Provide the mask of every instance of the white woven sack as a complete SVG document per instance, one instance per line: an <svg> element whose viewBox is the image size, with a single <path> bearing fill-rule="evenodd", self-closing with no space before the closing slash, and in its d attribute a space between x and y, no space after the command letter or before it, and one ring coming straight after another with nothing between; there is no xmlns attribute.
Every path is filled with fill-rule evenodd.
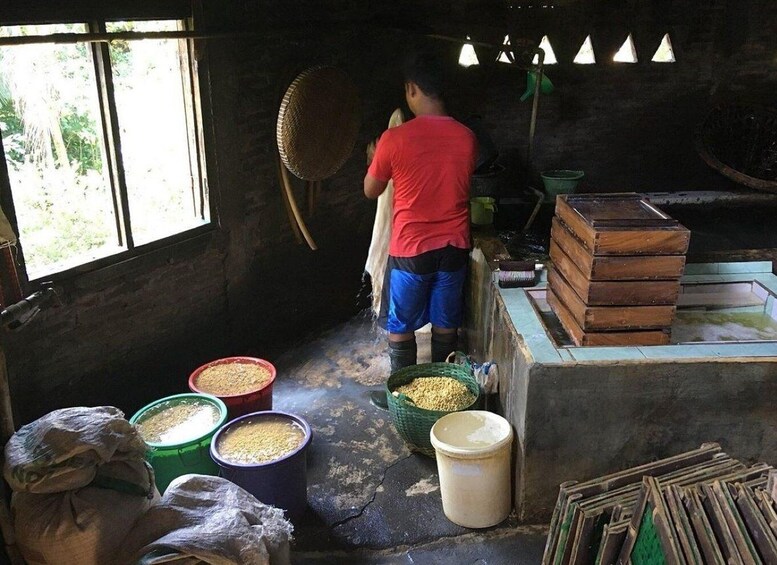
<svg viewBox="0 0 777 565"><path fill-rule="evenodd" d="M135 526L124 541L122 553L116 561L119 565L154 565L164 563L180 565L290 565L289 544L293 528L291 523L284 518L283 510L261 503L251 494L227 480L219 477L191 474L176 478L168 487L159 503L138 520Z"/></svg>
<svg viewBox="0 0 777 565"><path fill-rule="evenodd" d="M113 563L125 537L137 519L158 500L153 471L144 458L147 447L135 429L117 407L78 407L56 410L23 427L12 436L5 448L4 476L13 490L11 508L18 546L28 565L103 565Z"/></svg>
<svg viewBox="0 0 777 565"><path fill-rule="evenodd" d="M10 439L5 447L4 477L13 491L22 491L41 494L68 491L87 486L94 480L100 467L110 461L126 461L143 462L147 447L135 428L124 418L124 414L117 407L104 406L100 407L75 407L56 410L20 428Z"/></svg>

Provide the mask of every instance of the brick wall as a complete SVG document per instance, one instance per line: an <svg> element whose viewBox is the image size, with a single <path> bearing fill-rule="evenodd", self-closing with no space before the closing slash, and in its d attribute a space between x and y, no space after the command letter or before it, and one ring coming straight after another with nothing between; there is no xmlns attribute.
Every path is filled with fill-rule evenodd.
<svg viewBox="0 0 777 565"><path fill-rule="evenodd" d="M451 35L478 32L498 42L506 26L540 37L547 32L562 63L548 70L557 90L541 100L535 168L584 168L592 185L603 190L669 190L729 187L727 181L706 167L693 151L691 133L713 94L724 89L750 94L773 87L776 48L764 18L776 12L768 2L629 2L628 16L614 17L612 2L560 2L553 15L536 11L515 19L503 2L431 2L379 3L342 0L274 3L237 0L207 4L200 28L264 27L269 33L251 38L211 40L205 47L213 125L209 174L220 227L213 233L119 266L63 282L63 306L44 312L21 330L4 336L18 424L26 422L52 409L75 404L114 404L130 413L164 394L185 391L187 374L203 362L226 354L254 354L271 358L285 347L364 308L361 278L375 207L361 195L365 143L384 128L392 109L402 101L399 66L402 50L414 40L406 33L375 30L377 24ZM361 89L363 126L353 156L335 176L325 182L319 204L308 224L320 248L316 253L295 242L285 215L275 171L275 123L280 93L296 73L319 62L344 68ZM451 103L459 114L481 113L505 155L520 155L525 146L530 105L517 101L525 86L525 74L494 65L460 71L461 86ZM615 51L630 30L635 34L640 65L603 64L581 68L569 62L588 32L603 39L596 56ZM662 66L647 63L665 30L671 32L679 63ZM445 47L454 58L458 46Z"/></svg>
<svg viewBox="0 0 777 565"><path fill-rule="evenodd" d="M547 33L560 63L545 68L556 89L552 94L541 96L533 164L536 171L555 168L584 169L590 189L606 191L656 191L733 189L737 187L702 162L694 148L694 131L714 101L731 97L744 97L773 104L777 75L777 39L772 31L777 23L777 5L768 2L711 0L703 2L617 2L619 9L614 9L613 2L566 2L552 9L513 10L525 12L515 25L523 36L538 40ZM517 100L526 87L526 73L491 63L461 72L466 92L461 98L461 112L479 112L490 127L497 145L506 150L515 149L523 156L528 138L531 99L522 103ZM677 63L659 64L650 61L665 32L671 35ZM632 32L639 60L637 64L612 63L612 56ZM592 35L597 65L576 65L571 62L587 34ZM493 61L493 54L480 49L481 61ZM513 2L517 5L554 3Z"/></svg>

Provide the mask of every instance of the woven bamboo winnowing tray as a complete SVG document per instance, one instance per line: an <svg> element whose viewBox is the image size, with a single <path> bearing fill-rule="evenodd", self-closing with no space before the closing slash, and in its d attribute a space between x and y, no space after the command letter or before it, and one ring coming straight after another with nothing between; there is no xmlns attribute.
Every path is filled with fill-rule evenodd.
<svg viewBox="0 0 777 565"><path fill-rule="evenodd" d="M312 181L322 180L334 174L345 162L351 154L360 128L361 114L360 101L356 87L343 70L328 66L317 66L306 70L296 77L285 93L280 107L276 130L279 153L288 170L301 179Z"/></svg>

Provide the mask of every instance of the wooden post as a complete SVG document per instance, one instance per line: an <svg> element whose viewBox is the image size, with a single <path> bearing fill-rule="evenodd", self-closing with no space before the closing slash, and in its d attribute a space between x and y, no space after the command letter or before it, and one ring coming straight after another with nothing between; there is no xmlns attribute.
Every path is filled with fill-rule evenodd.
<svg viewBox="0 0 777 565"><path fill-rule="evenodd" d="M13 417L10 393L9 381L4 350L1 337L0 340L0 438L3 448L15 431ZM3 537L6 553L10 560L12 565L25 565L16 545L15 535L10 512L6 499L6 484L4 480L0 480L0 531ZM4 466L4 453L0 458L0 465Z"/></svg>

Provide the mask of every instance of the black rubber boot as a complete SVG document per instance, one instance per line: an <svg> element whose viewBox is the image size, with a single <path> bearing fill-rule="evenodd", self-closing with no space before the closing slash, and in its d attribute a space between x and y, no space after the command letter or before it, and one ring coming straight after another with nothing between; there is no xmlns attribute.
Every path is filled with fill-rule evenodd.
<svg viewBox="0 0 777 565"><path fill-rule="evenodd" d="M389 341L389 355L391 368L390 370L392 374L402 368L416 364L417 358L417 344L414 338L410 340L398 342L393 342ZM386 394L385 390L375 390L370 392L370 402L377 407L384 410L388 409Z"/></svg>
<svg viewBox="0 0 777 565"><path fill-rule="evenodd" d="M389 355L392 374L402 368L416 364L417 360L417 344L415 338L405 341L395 342L389 341Z"/></svg>
<svg viewBox="0 0 777 565"><path fill-rule="evenodd" d="M450 353L456 351L458 342L458 338L457 333L434 333L433 331L431 341L431 358L432 362L444 362Z"/></svg>

